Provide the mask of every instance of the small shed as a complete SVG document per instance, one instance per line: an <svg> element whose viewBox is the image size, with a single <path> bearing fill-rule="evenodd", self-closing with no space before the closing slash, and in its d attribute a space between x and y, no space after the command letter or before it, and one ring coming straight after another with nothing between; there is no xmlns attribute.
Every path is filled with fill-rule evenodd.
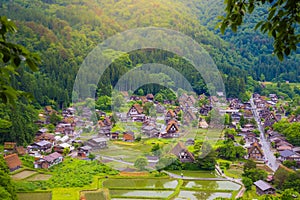
<svg viewBox="0 0 300 200"><path fill-rule="evenodd" d="M259 180L255 182L254 183L255 187L256 185L256 193L259 195L270 194L274 194L275 192L275 188L274 188L268 183L262 180Z"/></svg>

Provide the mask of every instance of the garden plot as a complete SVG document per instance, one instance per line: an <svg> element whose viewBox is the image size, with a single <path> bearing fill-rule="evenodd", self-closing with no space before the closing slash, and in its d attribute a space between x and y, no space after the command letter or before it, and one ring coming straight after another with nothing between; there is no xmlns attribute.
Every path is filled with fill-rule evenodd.
<svg viewBox="0 0 300 200"><path fill-rule="evenodd" d="M39 174L32 176L25 180L30 181L45 181L49 180L52 176L53 175L43 174Z"/></svg>
<svg viewBox="0 0 300 200"><path fill-rule="evenodd" d="M23 170L25 171L22 171L16 174L12 175L12 179L17 180L19 180L27 178L33 175L34 174L38 173L37 172L28 170Z"/></svg>
<svg viewBox="0 0 300 200"><path fill-rule="evenodd" d="M52 194L49 192L46 192L42 193L17 193L17 196L19 200L51 200L52 198Z"/></svg>

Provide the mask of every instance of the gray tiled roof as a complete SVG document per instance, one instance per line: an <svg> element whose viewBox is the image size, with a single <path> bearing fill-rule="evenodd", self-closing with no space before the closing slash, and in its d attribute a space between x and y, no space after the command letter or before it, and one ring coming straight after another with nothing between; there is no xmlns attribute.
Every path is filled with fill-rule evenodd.
<svg viewBox="0 0 300 200"><path fill-rule="evenodd" d="M285 150L283 151L279 151L281 157L289 157L295 154L296 153L291 150Z"/></svg>
<svg viewBox="0 0 300 200"><path fill-rule="evenodd" d="M51 142L44 140L41 141L34 144L36 144L37 145L41 147L42 147L48 144L51 144Z"/></svg>
<svg viewBox="0 0 300 200"><path fill-rule="evenodd" d="M60 157L62 157L62 155L56 152L53 153L49 155L44 157L44 160L48 161L46 162L51 162Z"/></svg>
<svg viewBox="0 0 300 200"><path fill-rule="evenodd" d="M256 186L263 191L273 188L271 185L262 180L257 180L259 181L254 182L255 187Z"/></svg>

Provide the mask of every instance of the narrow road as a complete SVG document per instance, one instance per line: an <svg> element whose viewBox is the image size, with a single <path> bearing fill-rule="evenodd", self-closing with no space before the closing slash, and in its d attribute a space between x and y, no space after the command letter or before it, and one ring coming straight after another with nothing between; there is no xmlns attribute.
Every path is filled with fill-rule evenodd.
<svg viewBox="0 0 300 200"><path fill-rule="evenodd" d="M260 130L260 137L262 148L264 155L265 160L269 161L268 162L268 166L275 172L278 168L279 167L279 163L277 162L276 158L271 150L271 148L270 141L269 143L265 137L264 130L264 129L261 123L260 117L259 115L256 107L253 100L253 97L251 97L250 102L251 105L254 118L256 120L258 127L259 132Z"/></svg>
<svg viewBox="0 0 300 200"><path fill-rule="evenodd" d="M163 172L167 174L172 178L180 179L189 180L204 180L219 181L226 181L229 179L225 178L207 178L191 177L178 175L164 170L161 172Z"/></svg>
<svg viewBox="0 0 300 200"><path fill-rule="evenodd" d="M134 163L128 162L118 159L111 157L106 156L102 156L98 155L97 157L96 155L96 159L100 158L108 160L114 161L128 165L132 165L133 167Z"/></svg>

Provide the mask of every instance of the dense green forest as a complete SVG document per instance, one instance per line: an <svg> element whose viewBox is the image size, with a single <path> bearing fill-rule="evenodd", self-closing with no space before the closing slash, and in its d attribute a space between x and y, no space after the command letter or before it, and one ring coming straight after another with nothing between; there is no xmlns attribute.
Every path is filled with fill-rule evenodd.
<svg viewBox="0 0 300 200"><path fill-rule="evenodd" d="M138 27L146 27L151 26L168 28L179 31L191 37L203 46L210 54L223 75L228 97L239 97L246 100L245 90L259 90L258 80L267 81L299 81L300 68L299 63L299 55L294 55L281 63L272 54L272 47L269 38L253 30L253 22L257 22L258 16L267 11L263 9L257 10L253 16L249 17L239 33L234 34L228 30L223 37L215 27L217 23L217 16L223 13L223 5L222 0L215 1L199 0L190 1L174 0L137 1L133 0L129 1L121 0L117 1L105 0L90 1L86 0L73 0L69 1L55 0L31 1L18 0L14 1L1 1L1 14L7 16L16 22L19 32L8 39L23 45L32 51L38 52L43 60L38 73L31 73L27 70L20 71L20 76L15 79L14 85L23 90L33 93L36 100L35 106L51 104L60 108L67 106L71 101L71 93L77 72L81 64L90 51L107 38L119 32ZM105 73L97 87L91 84L90 88L98 87L98 95L110 95L112 87L118 82L119 78L131 69L143 63L158 62L169 66L179 71L191 84L194 90L199 94L207 92L207 88L200 76L187 61L171 53L156 50L148 51L141 50L133 52L115 61ZM172 75L168 77L172 79Z"/></svg>

